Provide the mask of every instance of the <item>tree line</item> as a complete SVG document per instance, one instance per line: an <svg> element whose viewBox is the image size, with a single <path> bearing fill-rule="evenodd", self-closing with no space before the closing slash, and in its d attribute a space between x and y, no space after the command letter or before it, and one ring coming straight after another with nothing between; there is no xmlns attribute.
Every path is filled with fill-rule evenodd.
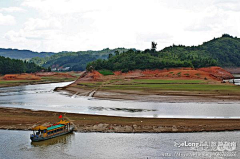
<svg viewBox="0 0 240 159"><path fill-rule="evenodd" d="M130 50L128 51L120 54L116 53L115 56L111 55L110 55L108 59L99 59L95 61L88 63L87 68L88 70L92 68L96 70L103 70L103 69L115 71L119 71L126 72L132 70L138 69L142 70L149 69L160 69L169 68L186 67L190 67L195 68L202 67L213 66L217 64L215 60L209 57L193 56L190 54L185 55L181 57L177 56L174 54L161 54L161 52L157 52L153 50L138 51Z"/></svg>
<svg viewBox="0 0 240 159"><path fill-rule="evenodd" d="M20 60L16 59L4 58L6 57L0 56L0 74L4 74L21 73L31 73L40 71L45 69L39 66L34 63Z"/></svg>
<svg viewBox="0 0 240 159"><path fill-rule="evenodd" d="M98 70L105 69L115 71L123 71L123 72L136 69L142 69L140 70L149 69L158 69L180 67L189 67L196 68L213 66L228 67L240 67L240 39L236 37L233 37L227 34L223 34L221 38L215 38L198 46L193 46L173 45L164 49L159 51L155 51L155 49L147 49L143 51L131 50L126 51L122 53L117 52L114 54L109 54L108 59L99 59L95 61L88 63L87 68L88 69L92 68Z"/></svg>

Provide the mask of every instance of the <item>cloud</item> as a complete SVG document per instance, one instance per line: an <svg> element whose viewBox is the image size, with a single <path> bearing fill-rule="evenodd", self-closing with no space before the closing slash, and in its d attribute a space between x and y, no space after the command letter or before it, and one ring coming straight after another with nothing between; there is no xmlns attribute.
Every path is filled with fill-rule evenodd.
<svg viewBox="0 0 240 159"><path fill-rule="evenodd" d="M166 33L138 33L137 35L137 39L140 41L149 42L153 41L164 42L162 43L166 42L170 42L171 41L173 36Z"/></svg>
<svg viewBox="0 0 240 159"><path fill-rule="evenodd" d="M212 11L210 12L201 13L205 15L206 16L196 16L194 20L192 21L190 25L185 28L185 31L204 32L207 32L215 30L215 31L224 26L226 22L226 20L230 17L227 14L219 12Z"/></svg>
<svg viewBox="0 0 240 159"><path fill-rule="evenodd" d="M10 46L30 49L36 51L60 51L99 50L107 47L112 48L121 47L142 49L143 50L150 47L151 41L158 42L158 49L174 44L193 45L199 44L214 37L219 36L223 33L230 33L236 36L240 35L239 31L240 21L237 7L232 8L233 4L239 4L234 0L200 0L196 1L188 0L118 0L87 0L22 0L20 5L15 7L25 9L29 14L19 14L12 18L12 23L4 21L3 24L14 24L16 19L19 24L10 28L5 27L5 37L2 41L7 40ZM0 17L7 17L0 13ZM15 9L7 9L9 11Z"/></svg>
<svg viewBox="0 0 240 159"><path fill-rule="evenodd" d="M238 0L216 0L214 4L219 8L224 10L227 11L231 11L240 12L240 1Z"/></svg>
<svg viewBox="0 0 240 159"><path fill-rule="evenodd" d="M31 18L26 22L25 22L24 26L25 26L24 30L47 30L56 29L60 29L62 26L61 22L56 18L41 19L39 18Z"/></svg>
<svg viewBox="0 0 240 159"><path fill-rule="evenodd" d="M50 0L46 1L40 0L24 0L22 4L21 3L22 6L36 9L43 14L59 14L63 15L74 13L84 13L93 11L98 10L102 10L106 8L109 1L103 0L104 1L88 0L89 1L81 0Z"/></svg>
<svg viewBox="0 0 240 159"><path fill-rule="evenodd" d="M9 7L7 8L2 8L1 7L0 12L6 12L10 13L17 12L23 12L27 11L22 8L18 7Z"/></svg>
<svg viewBox="0 0 240 159"><path fill-rule="evenodd" d="M16 32L12 30L10 31L9 31L3 36L8 40L9 40L13 42L24 42L26 39L22 31L18 32Z"/></svg>
<svg viewBox="0 0 240 159"><path fill-rule="evenodd" d="M16 23L15 19L16 18L10 15L3 15L1 12L0 14L0 25L14 25Z"/></svg>
<svg viewBox="0 0 240 159"><path fill-rule="evenodd" d="M26 23L25 21L24 27L18 31L14 31L12 30L7 32L4 37L9 40L13 41L14 42L26 42L29 40L36 40L41 42L43 40L50 40L54 37L58 37L58 36L61 31L59 30L61 27L61 23L55 19L54 18L48 19L38 19L30 18Z"/></svg>
<svg viewBox="0 0 240 159"><path fill-rule="evenodd" d="M18 31L11 30L6 33L5 33L4 37L8 40L14 42L23 43L27 44L27 45L31 43L31 41L37 41L41 44L43 40L47 41L55 38L52 37L58 37L59 33L61 33L62 32L58 29L61 29L62 26L60 21L58 19L54 18L43 19L37 18L30 18L24 23L23 28Z"/></svg>

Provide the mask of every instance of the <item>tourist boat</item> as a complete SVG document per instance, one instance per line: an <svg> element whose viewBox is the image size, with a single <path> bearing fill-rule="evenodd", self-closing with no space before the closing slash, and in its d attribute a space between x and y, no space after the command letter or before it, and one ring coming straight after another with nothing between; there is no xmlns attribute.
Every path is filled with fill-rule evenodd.
<svg viewBox="0 0 240 159"><path fill-rule="evenodd" d="M33 130L33 134L30 135L30 140L31 138L32 142L36 142L46 140L59 136L73 132L74 126L70 124L70 122L66 120L59 120L61 121L57 123L49 126L42 126L42 125L34 127L32 130Z"/></svg>

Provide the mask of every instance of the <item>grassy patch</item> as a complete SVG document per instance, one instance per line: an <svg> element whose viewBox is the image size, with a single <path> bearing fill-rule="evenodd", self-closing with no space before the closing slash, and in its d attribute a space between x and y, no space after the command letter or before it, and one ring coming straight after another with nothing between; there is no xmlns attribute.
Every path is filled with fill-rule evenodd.
<svg viewBox="0 0 240 159"><path fill-rule="evenodd" d="M203 80L170 80L154 79L135 79L130 81L133 83L137 83L148 84L152 84L150 83L155 84L153 83L159 84L157 83L162 84L181 84L190 83L188 84L192 83L196 84L205 83L207 82Z"/></svg>
<svg viewBox="0 0 240 159"><path fill-rule="evenodd" d="M48 77L41 77L41 81L45 82L43 81L61 82L64 82L73 81L77 79L76 77L63 77L52 76Z"/></svg>
<svg viewBox="0 0 240 159"><path fill-rule="evenodd" d="M39 80L2 80L1 82L0 80L0 84L10 84L15 83L13 84L18 83L25 83L37 81L41 81Z"/></svg>
<svg viewBox="0 0 240 159"><path fill-rule="evenodd" d="M163 90L182 91L198 91L209 92L213 92L217 91L225 93L230 92L238 92L240 91L240 87L239 86L227 85L218 85L200 84L134 84L130 85L116 85L106 86L105 89L113 89L132 90L154 90L154 91L159 90Z"/></svg>
<svg viewBox="0 0 240 159"><path fill-rule="evenodd" d="M110 75L114 75L114 73L112 71L108 70L99 70L98 72L105 76Z"/></svg>
<svg viewBox="0 0 240 159"><path fill-rule="evenodd" d="M94 87L98 87L103 83L101 82L93 82L89 83L78 83L77 85L83 86Z"/></svg>
<svg viewBox="0 0 240 159"><path fill-rule="evenodd" d="M181 72L178 72L177 75L179 78L181 76Z"/></svg>

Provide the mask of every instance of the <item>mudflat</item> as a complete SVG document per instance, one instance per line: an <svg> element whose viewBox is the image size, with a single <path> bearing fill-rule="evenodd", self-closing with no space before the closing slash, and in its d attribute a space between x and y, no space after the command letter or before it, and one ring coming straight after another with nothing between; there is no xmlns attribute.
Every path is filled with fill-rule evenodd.
<svg viewBox="0 0 240 159"><path fill-rule="evenodd" d="M166 118L140 118L118 117L113 116L91 115L82 114L66 113L62 113L50 111L34 111L29 109L11 108L6 108L0 107L0 129L19 130L31 130L32 127L43 124L47 125L52 124L59 121L58 115L64 115L64 118L70 120L75 126L75 131L82 132L105 132L109 133L113 132L118 133L152 133L175 132L191 132L214 131L229 131L240 130L240 119L188 119Z"/></svg>

